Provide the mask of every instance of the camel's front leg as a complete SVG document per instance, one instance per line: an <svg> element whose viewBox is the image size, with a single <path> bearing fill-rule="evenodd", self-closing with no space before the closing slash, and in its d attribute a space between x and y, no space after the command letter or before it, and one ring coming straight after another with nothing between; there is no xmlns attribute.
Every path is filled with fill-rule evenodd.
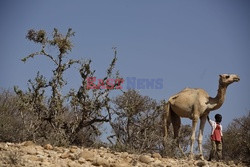
<svg viewBox="0 0 250 167"><path fill-rule="evenodd" d="M195 136L196 126L198 121L198 117L194 117L192 121L192 132L191 139L190 154L190 158L193 158L193 148L195 140Z"/></svg>
<svg viewBox="0 0 250 167"><path fill-rule="evenodd" d="M203 135L205 123L206 123L206 119L207 115L202 115L204 116L200 117L200 126L198 140L198 145L200 153L201 159L204 159L203 155L202 146Z"/></svg>

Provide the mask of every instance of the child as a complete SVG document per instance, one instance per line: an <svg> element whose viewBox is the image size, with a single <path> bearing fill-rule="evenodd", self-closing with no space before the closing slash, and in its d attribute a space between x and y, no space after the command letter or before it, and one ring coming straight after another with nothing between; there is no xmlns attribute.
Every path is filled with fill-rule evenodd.
<svg viewBox="0 0 250 167"><path fill-rule="evenodd" d="M220 124L222 120L222 116L220 114L216 114L215 117L215 121L209 119L209 116L207 116L208 121L212 128L211 137L212 149L210 154L209 161L213 160L217 154L219 160L223 159L222 158L222 146L223 138L222 129L222 125Z"/></svg>

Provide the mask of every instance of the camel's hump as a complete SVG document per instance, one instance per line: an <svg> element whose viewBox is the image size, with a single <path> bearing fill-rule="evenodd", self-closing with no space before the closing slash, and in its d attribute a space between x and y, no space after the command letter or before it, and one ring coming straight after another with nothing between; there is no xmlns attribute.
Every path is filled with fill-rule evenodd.
<svg viewBox="0 0 250 167"><path fill-rule="evenodd" d="M205 98L209 97L208 93L203 89L199 88L186 88L184 89L178 93L170 97L169 100L177 99L178 97L185 98L197 98L201 97Z"/></svg>

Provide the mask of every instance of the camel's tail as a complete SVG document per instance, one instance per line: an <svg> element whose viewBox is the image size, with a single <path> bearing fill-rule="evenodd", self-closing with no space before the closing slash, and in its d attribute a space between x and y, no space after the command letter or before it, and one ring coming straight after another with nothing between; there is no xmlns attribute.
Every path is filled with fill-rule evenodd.
<svg viewBox="0 0 250 167"><path fill-rule="evenodd" d="M163 120L163 125L166 126L167 124L167 119L169 115L170 111L170 105L168 101L164 106Z"/></svg>

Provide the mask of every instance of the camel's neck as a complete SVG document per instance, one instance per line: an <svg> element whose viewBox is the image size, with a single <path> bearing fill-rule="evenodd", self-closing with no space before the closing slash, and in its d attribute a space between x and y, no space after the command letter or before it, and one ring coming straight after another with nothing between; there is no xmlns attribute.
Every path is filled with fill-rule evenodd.
<svg viewBox="0 0 250 167"><path fill-rule="evenodd" d="M226 93L227 85L223 85L219 84L218 92L217 93L216 97L212 98L210 96L209 101L209 102L211 106L211 108L209 109L214 110L215 110L221 107L224 102Z"/></svg>

